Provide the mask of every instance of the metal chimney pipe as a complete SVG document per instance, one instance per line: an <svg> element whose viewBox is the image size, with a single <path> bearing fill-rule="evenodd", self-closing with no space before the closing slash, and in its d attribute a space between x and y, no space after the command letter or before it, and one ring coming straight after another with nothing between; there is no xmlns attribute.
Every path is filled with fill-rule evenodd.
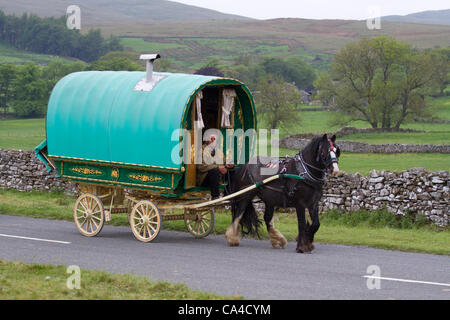
<svg viewBox="0 0 450 320"><path fill-rule="evenodd" d="M149 83L152 81L153 73L153 65L154 61L162 57L158 54L144 54L146 55L141 55L140 58L142 60L146 60L146 82Z"/></svg>

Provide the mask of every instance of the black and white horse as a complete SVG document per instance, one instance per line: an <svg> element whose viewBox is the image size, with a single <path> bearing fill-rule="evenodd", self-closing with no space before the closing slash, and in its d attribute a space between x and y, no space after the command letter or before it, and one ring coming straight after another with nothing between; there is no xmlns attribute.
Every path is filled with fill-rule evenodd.
<svg viewBox="0 0 450 320"><path fill-rule="evenodd" d="M302 180L287 178L275 180L261 187L244 194L232 200L232 223L227 230L225 237L230 246L239 246L241 227L246 228L245 232L257 235L261 223L253 206L252 200L257 196L265 203L265 209L264 220L269 234L271 243L274 248L286 248L287 240L274 226L273 222L274 208L279 207L287 207L296 208L298 223L297 252L302 253L311 252L314 248L313 243L315 234L319 228L319 215L318 204L323 194L322 188L328 174L334 175L339 172L338 161L340 154L340 148L335 144L336 136L329 138L326 134L321 137L316 137L301 151L294 158L290 158L283 161L276 160L277 172L294 175L301 176ZM261 169L267 168L267 162L258 157L256 163L244 165L234 171L230 178L230 188L229 192L233 193L260 182L269 177ZM305 209L308 209L313 224L307 224L305 217Z"/></svg>

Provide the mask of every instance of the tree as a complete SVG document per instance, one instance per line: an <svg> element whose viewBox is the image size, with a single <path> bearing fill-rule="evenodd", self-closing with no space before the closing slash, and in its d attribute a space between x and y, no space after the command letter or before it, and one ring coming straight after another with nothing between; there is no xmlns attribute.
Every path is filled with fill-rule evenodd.
<svg viewBox="0 0 450 320"><path fill-rule="evenodd" d="M319 91L319 97L328 101L333 101L332 105L338 112L347 117L341 117L342 121L362 120L368 122L373 128L392 129L399 129L402 123L414 116L418 117L427 115L425 100L427 86L432 85L432 77L436 68L433 64L430 54L412 49L408 44L400 42L391 37L380 36L351 43L342 48L336 56L332 65L332 77L320 76L314 84Z"/></svg>
<svg viewBox="0 0 450 320"><path fill-rule="evenodd" d="M79 30L69 30L66 26L66 18L63 16L59 18L41 18L35 15L24 14L20 17L13 15L6 15L0 9L0 39L19 49L38 53L51 54L74 57L89 62L94 61L109 51L118 50L124 50L118 38L112 37L106 41L102 36L99 30L89 30L87 34L80 33Z"/></svg>
<svg viewBox="0 0 450 320"><path fill-rule="evenodd" d="M20 68L15 84L13 107L17 116L24 117L33 117L45 115L48 99L48 91L45 80L41 78L41 71L39 67L33 63L29 63Z"/></svg>
<svg viewBox="0 0 450 320"><path fill-rule="evenodd" d="M17 67L13 65L0 65L0 108L3 108L4 115L6 115L13 93L13 83L17 75Z"/></svg>
<svg viewBox="0 0 450 320"><path fill-rule="evenodd" d="M257 83L257 92L256 96L258 113L262 116L263 120L267 122L271 129L275 129L281 127L288 127L300 121L299 113L296 107L301 98L298 89L293 85L284 81L284 79L280 77L269 76L269 77L260 78Z"/></svg>
<svg viewBox="0 0 450 320"><path fill-rule="evenodd" d="M100 59L92 63L89 68L90 70L107 71L105 70L118 71L143 71L145 68L139 64L125 57L113 57L115 58Z"/></svg>
<svg viewBox="0 0 450 320"><path fill-rule="evenodd" d="M172 66L172 62L170 59L166 58L162 58L157 60L156 59L154 66L154 70L158 72L168 72L171 70Z"/></svg>
<svg viewBox="0 0 450 320"><path fill-rule="evenodd" d="M450 83L450 47L445 49L434 49L429 52L432 58L435 67L435 71L433 77L433 83L437 86L438 90L440 96L443 96L446 88Z"/></svg>
<svg viewBox="0 0 450 320"><path fill-rule="evenodd" d="M313 83L315 76L314 70L307 64L297 57L293 57L286 60L275 58L265 58L261 64L265 69L268 74L272 74L276 76L281 77L287 82L292 83L300 89L305 88Z"/></svg>
<svg viewBox="0 0 450 320"><path fill-rule="evenodd" d="M208 66L210 67L204 67L195 71L194 74L201 75L210 76L214 76L223 77L224 75L219 69L213 66Z"/></svg>

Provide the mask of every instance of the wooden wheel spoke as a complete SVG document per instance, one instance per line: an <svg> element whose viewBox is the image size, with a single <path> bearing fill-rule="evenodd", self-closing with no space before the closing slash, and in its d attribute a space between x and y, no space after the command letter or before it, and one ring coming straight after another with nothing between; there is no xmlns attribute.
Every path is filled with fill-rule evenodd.
<svg viewBox="0 0 450 320"><path fill-rule="evenodd" d="M144 215L142 212L141 213L139 209L136 209L136 211L142 219L144 216Z"/></svg>
<svg viewBox="0 0 450 320"><path fill-rule="evenodd" d="M211 225L204 220L201 221L202 226L204 226L208 229L210 226Z"/></svg>
<svg viewBox="0 0 450 320"><path fill-rule="evenodd" d="M91 217L99 222L103 221L102 220L102 219L96 216L93 216Z"/></svg>
<svg viewBox="0 0 450 320"><path fill-rule="evenodd" d="M139 230L138 233L140 236L142 232L145 227L143 224L142 225Z"/></svg>
<svg viewBox="0 0 450 320"><path fill-rule="evenodd" d="M97 231L99 225L93 220L91 218L91 223L95 225Z"/></svg>
<svg viewBox="0 0 450 320"><path fill-rule="evenodd" d="M82 199L79 203L84 209L85 211L89 211L88 210L84 204L83 205L83 201Z"/></svg>
<svg viewBox="0 0 450 320"><path fill-rule="evenodd" d="M84 219L81 225L80 224L81 228L83 228L87 221L88 220L83 217L80 217L80 219L84 218Z"/></svg>

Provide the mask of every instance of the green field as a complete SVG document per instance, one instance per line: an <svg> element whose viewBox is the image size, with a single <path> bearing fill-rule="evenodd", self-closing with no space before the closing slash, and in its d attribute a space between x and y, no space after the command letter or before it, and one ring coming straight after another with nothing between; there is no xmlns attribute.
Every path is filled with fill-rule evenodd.
<svg viewBox="0 0 450 320"><path fill-rule="evenodd" d="M15 64L22 64L26 63L31 62L42 65L46 65L54 61L60 61L63 63L72 63L78 60L71 58L65 58L57 56L52 55L38 54L16 49L10 45L6 44L0 42L0 63Z"/></svg>
<svg viewBox="0 0 450 320"><path fill-rule="evenodd" d="M41 142L45 139L45 119L23 119L19 120L0 120L0 148L30 150L35 148Z"/></svg>
<svg viewBox="0 0 450 320"><path fill-rule="evenodd" d="M340 137L342 140L362 142L372 144L386 144L390 143L409 144L436 144L445 145L449 144L450 140L450 130L448 131L432 131L424 133L375 133L353 134Z"/></svg>
<svg viewBox="0 0 450 320"><path fill-rule="evenodd" d="M120 40L125 49L141 53L156 52L160 53L163 57L171 59L176 68L186 71L192 71L200 68L211 59L218 58L228 64L232 64L234 59L241 55L245 55L275 57L288 57L292 56L299 57L318 70L327 70L333 55L309 50L302 46L293 44L288 41L272 40L247 39L231 38L207 37L189 37L183 38L175 37L153 38L135 38L125 37Z"/></svg>
<svg viewBox="0 0 450 320"><path fill-rule="evenodd" d="M435 98L429 99L427 101L430 106L431 111L432 111L435 116L435 118L442 120L450 120L450 99L449 95L444 97ZM449 86L446 91L446 92L450 92L450 86Z"/></svg>

